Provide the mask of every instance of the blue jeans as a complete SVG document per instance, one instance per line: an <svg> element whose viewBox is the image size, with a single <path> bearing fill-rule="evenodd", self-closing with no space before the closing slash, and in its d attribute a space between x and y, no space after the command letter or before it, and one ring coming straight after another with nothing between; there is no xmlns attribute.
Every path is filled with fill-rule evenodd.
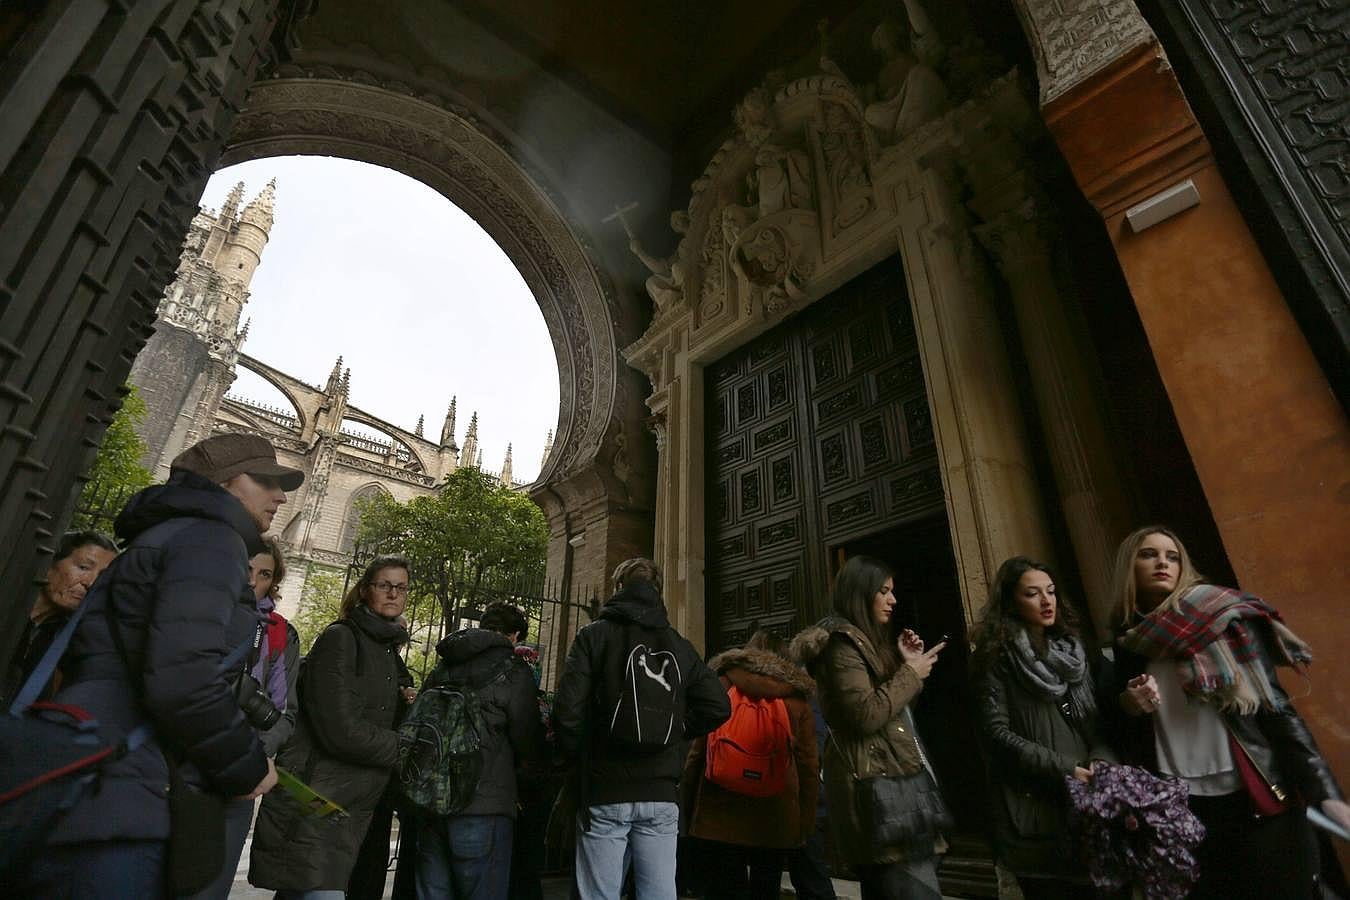
<svg viewBox="0 0 1350 900"><path fill-rule="evenodd" d="M576 860L576 878L581 900L619 900L628 860L633 866L637 896L645 900L676 900L676 856L679 813L677 804L669 802L640 802L596 805L589 808L590 828L584 829L578 821Z"/></svg>
<svg viewBox="0 0 1350 900"><path fill-rule="evenodd" d="M83 900L113 896L154 900L166 897L165 868L165 842L160 840L127 840L123 841L103 841L66 845L50 845L41 849L18 885L6 885L7 896Z"/></svg>
<svg viewBox="0 0 1350 900"><path fill-rule="evenodd" d="M423 900L507 900L513 837L513 821L506 815L464 815L420 820L417 831L416 897Z"/></svg>

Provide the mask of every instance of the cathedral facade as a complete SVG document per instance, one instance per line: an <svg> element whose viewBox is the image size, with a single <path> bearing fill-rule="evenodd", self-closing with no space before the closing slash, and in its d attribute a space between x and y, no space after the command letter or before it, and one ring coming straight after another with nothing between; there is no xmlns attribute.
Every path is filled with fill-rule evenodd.
<svg viewBox="0 0 1350 900"><path fill-rule="evenodd" d="M129 379L146 403L147 415L139 430L148 447L142 462L159 479L167 478L172 459L187 446L218 432L244 432L264 435L276 446L280 462L304 471L306 480L279 514L273 530L285 550L288 574L280 589L283 613L295 615L309 574L316 566L328 571L346 569L355 549L361 502L382 494L400 502L432 493L462 464L484 469L477 412L473 412L461 446L456 437L456 399L452 396L437 440L425 437L422 418L411 431L349 404L351 372L339 357L323 387L314 386L240 351L250 328L243 314L274 221L275 179L244 205L244 183L235 184L219 211L202 208L192 220L174 278L163 294L153 332L133 365ZM280 392L284 406L230 393L240 368L256 374ZM527 487L514 479L510 444L499 472L487 473L515 490Z"/></svg>
<svg viewBox="0 0 1350 900"><path fill-rule="evenodd" d="M1056 566L1064 593L1101 632L1110 620L1109 557L1131 527L1157 521L1176 527L1206 576L1268 598L1319 647L1315 690L1298 704L1334 769L1350 772L1350 624L1338 599L1350 590L1350 237L1343 48L1350 15L1329 0L1212 3L1207 0L843 0L772 4L396 0L235 0L221 16L187 0L165 0L161 20L106 15L65 0L13 34L34 75L0 82L0 114L18 137L0 144L0 275L4 275L0 369L0 571L29 579L42 568L135 353L146 340L204 182L218 166L281 154L328 154L386 166L423 181L473 217L509 255L539 303L559 361L560 406L554 447L530 492L550 522L549 573L566 589L603 584L617 561L643 554L662 564L671 622L710 651L740 641L755 625L791 632L826 612L832 573L855 552L889 560L924 635L954 638L924 696L934 718L919 725L960 783L977 770L964 694L966 636L1002 559L1028 553ZM962 833L980 832L978 789L955 802ZM121 47L139 47L143 79L121 78ZM963 873L960 840L943 873ZM58 47L88 34L87 54ZM84 444L63 438L82 421Z"/></svg>

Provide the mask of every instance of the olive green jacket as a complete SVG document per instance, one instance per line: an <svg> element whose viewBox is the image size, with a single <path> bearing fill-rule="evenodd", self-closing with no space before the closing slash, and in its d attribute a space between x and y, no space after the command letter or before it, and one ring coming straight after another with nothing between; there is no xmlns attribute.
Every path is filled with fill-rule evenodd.
<svg viewBox="0 0 1350 900"><path fill-rule="evenodd" d="M922 690L922 681L912 667L904 665L887 677L883 659L863 632L842 618L828 618L802 632L793 640L791 654L809 671L817 683L821 708L829 730L823 761L824 783L834 846L850 864L896 862L905 856L898 847L874 846L863 823L859 780L881 775L911 775L919 772L922 764L916 739L905 711Z"/></svg>

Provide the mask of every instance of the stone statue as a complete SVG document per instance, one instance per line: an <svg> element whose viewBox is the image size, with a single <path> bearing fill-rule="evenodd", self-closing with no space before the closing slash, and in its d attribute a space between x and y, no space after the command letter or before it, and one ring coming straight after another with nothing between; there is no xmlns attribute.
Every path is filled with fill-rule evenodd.
<svg viewBox="0 0 1350 900"><path fill-rule="evenodd" d="M811 209L811 181L809 160L806 153L800 150L785 148L766 141L756 152L755 167L751 175L751 196L757 196L760 218L787 209Z"/></svg>
<svg viewBox="0 0 1350 900"><path fill-rule="evenodd" d="M645 287L659 311L678 301L682 296L685 277L684 267L679 258L678 244L674 253L667 259L655 257L646 252L638 238L630 233L629 249L653 274L645 281ZM670 223L672 230L682 236L688 231L689 219L687 212L678 209L671 214Z"/></svg>
<svg viewBox="0 0 1350 900"><path fill-rule="evenodd" d="M894 144L947 108L947 90L933 67L941 57L942 47L936 32L918 0L905 0L908 25L889 18L880 23L872 35L872 47L882 58L881 68L865 109L865 121L875 129L882 144Z"/></svg>

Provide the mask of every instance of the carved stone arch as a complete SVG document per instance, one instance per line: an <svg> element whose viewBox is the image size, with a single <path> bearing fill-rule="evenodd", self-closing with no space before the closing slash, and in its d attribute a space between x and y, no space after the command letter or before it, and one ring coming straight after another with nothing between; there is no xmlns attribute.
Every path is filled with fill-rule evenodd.
<svg viewBox="0 0 1350 900"><path fill-rule="evenodd" d="M342 419L343 422L351 422L378 432L388 438L391 443L406 450L412 460L416 462L419 472L428 472L427 461L413 444L407 440L403 431L357 411L348 408Z"/></svg>
<svg viewBox="0 0 1350 900"><path fill-rule="evenodd" d="M354 552L356 539L360 525L360 504L381 494L393 500L392 494L385 486L377 482L371 482L359 488L351 494L347 504L338 550L345 555Z"/></svg>
<svg viewBox="0 0 1350 900"><path fill-rule="evenodd" d="M271 384L285 398L292 408L296 417L296 432L303 435L307 422L304 405L287 384L277 378L268 370L254 364L246 357L240 355L236 362L236 366L247 370Z"/></svg>
<svg viewBox="0 0 1350 900"><path fill-rule="evenodd" d="M589 468L614 426L618 396L616 377L619 360L612 314L603 275L540 182L525 171L508 150L508 143L470 110L441 97L413 94L402 85L381 83L368 74L325 69L318 73L286 69L285 76L255 84L228 140L220 165L277 155L330 155L384 166L424 182L470 215L504 250L534 294L553 342L559 372L560 406L554 447L536 484L550 484Z"/></svg>

